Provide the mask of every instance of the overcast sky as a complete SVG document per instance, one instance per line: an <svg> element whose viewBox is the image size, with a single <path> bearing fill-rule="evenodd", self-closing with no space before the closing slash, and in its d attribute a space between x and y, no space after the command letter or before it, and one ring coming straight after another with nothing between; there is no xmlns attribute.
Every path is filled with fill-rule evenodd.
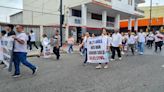
<svg viewBox="0 0 164 92"><path fill-rule="evenodd" d="M8 16L17 12L21 10L10 9L6 8L2 8L1 6L4 6L18 8L22 8L22 0L0 0L0 20L2 22L6 22L7 21L8 22L9 21L9 17ZM164 5L164 0L153 0L153 5ZM143 4L139 5L140 6L149 6L150 4L150 0L145 0L147 1Z"/></svg>

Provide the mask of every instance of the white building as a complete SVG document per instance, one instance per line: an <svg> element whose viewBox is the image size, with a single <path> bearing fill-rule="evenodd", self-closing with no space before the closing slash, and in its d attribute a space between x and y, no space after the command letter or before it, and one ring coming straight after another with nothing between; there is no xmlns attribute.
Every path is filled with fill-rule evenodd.
<svg viewBox="0 0 164 92"><path fill-rule="evenodd" d="M128 29L131 30L132 20L133 19L135 19L135 30L138 30L138 25L137 18L140 18L144 16L144 12L143 12L137 8L138 4L143 3L146 1L144 0L63 0L63 12L65 16L64 26L66 30L65 33L66 40L70 34L73 33L77 38L77 40L80 39L81 34L87 31L91 33L100 34L102 29L104 28L108 30L119 29L120 27L120 20L123 20L128 19L129 21L129 25ZM23 11L23 24L45 25L59 25L59 8L60 0L23 0L23 9L24 9L28 11ZM33 12L29 11L28 10L33 10ZM39 11L40 12L35 12L35 11Z"/></svg>

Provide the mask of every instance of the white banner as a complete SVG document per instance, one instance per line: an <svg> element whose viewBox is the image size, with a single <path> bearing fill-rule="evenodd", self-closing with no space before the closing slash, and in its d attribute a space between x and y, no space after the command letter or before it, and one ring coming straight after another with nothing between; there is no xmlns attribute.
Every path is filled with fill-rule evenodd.
<svg viewBox="0 0 164 92"><path fill-rule="evenodd" d="M87 41L87 50L88 58L87 56L88 60L87 62L92 63L105 63L109 62L109 57L107 55L107 38L105 37L99 36L101 37L89 38Z"/></svg>
<svg viewBox="0 0 164 92"><path fill-rule="evenodd" d="M2 60L7 67L7 68L11 67L12 68L12 62L11 64L12 60L13 49L13 45L14 41L12 37L3 37L1 40L1 47L2 51L1 54L2 52L2 57L3 59ZM11 70L12 69L9 70L10 72Z"/></svg>
<svg viewBox="0 0 164 92"><path fill-rule="evenodd" d="M43 57L46 58L50 58L51 56L51 46L49 45L45 46L43 46Z"/></svg>

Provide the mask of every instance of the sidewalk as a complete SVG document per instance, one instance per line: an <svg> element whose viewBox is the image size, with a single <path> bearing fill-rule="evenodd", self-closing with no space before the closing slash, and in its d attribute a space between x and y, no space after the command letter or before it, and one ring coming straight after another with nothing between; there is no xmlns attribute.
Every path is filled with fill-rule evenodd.
<svg viewBox="0 0 164 92"><path fill-rule="evenodd" d="M29 49L28 51L27 57L28 55L28 57L39 56L40 54L40 49L36 50L38 49L36 49L31 51ZM67 53L67 51L68 47L64 45L65 46L61 47L60 52L63 53ZM73 46L74 52L74 53L78 53L79 51L79 47L80 46L77 45ZM52 50L51 51L53 54Z"/></svg>

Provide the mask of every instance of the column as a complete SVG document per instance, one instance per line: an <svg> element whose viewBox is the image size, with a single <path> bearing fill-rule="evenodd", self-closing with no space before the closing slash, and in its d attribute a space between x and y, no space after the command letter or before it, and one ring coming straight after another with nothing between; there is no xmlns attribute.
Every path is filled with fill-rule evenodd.
<svg viewBox="0 0 164 92"><path fill-rule="evenodd" d="M67 11L67 15L66 18L67 16L66 20L66 24L65 28L66 26L65 33L65 42L67 40L69 36L69 32L70 20L69 20L71 17L72 9L68 9Z"/></svg>
<svg viewBox="0 0 164 92"><path fill-rule="evenodd" d="M69 25L66 25L65 34L65 40L66 42L69 36Z"/></svg>
<svg viewBox="0 0 164 92"><path fill-rule="evenodd" d="M81 7L82 11L82 14L81 12L82 16L82 33L84 33L88 30L86 29L87 23L87 6L84 4L83 3Z"/></svg>
<svg viewBox="0 0 164 92"><path fill-rule="evenodd" d="M128 22L128 31L132 31L132 19L133 18L129 17Z"/></svg>
<svg viewBox="0 0 164 92"><path fill-rule="evenodd" d="M117 14L115 18L115 29L119 30L120 28L120 14Z"/></svg>
<svg viewBox="0 0 164 92"><path fill-rule="evenodd" d="M108 12L104 11L102 13L102 24L103 28L106 28L107 26L107 13Z"/></svg>
<svg viewBox="0 0 164 92"><path fill-rule="evenodd" d="M138 19L136 17L134 21L135 22L134 25L135 23L134 27L134 31L137 32L138 32Z"/></svg>
<svg viewBox="0 0 164 92"><path fill-rule="evenodd" d="M43 37L42 36L44 32L43 33L44 30L42 24L40 27L40 41L44 40L43 39Z"/></svg>

